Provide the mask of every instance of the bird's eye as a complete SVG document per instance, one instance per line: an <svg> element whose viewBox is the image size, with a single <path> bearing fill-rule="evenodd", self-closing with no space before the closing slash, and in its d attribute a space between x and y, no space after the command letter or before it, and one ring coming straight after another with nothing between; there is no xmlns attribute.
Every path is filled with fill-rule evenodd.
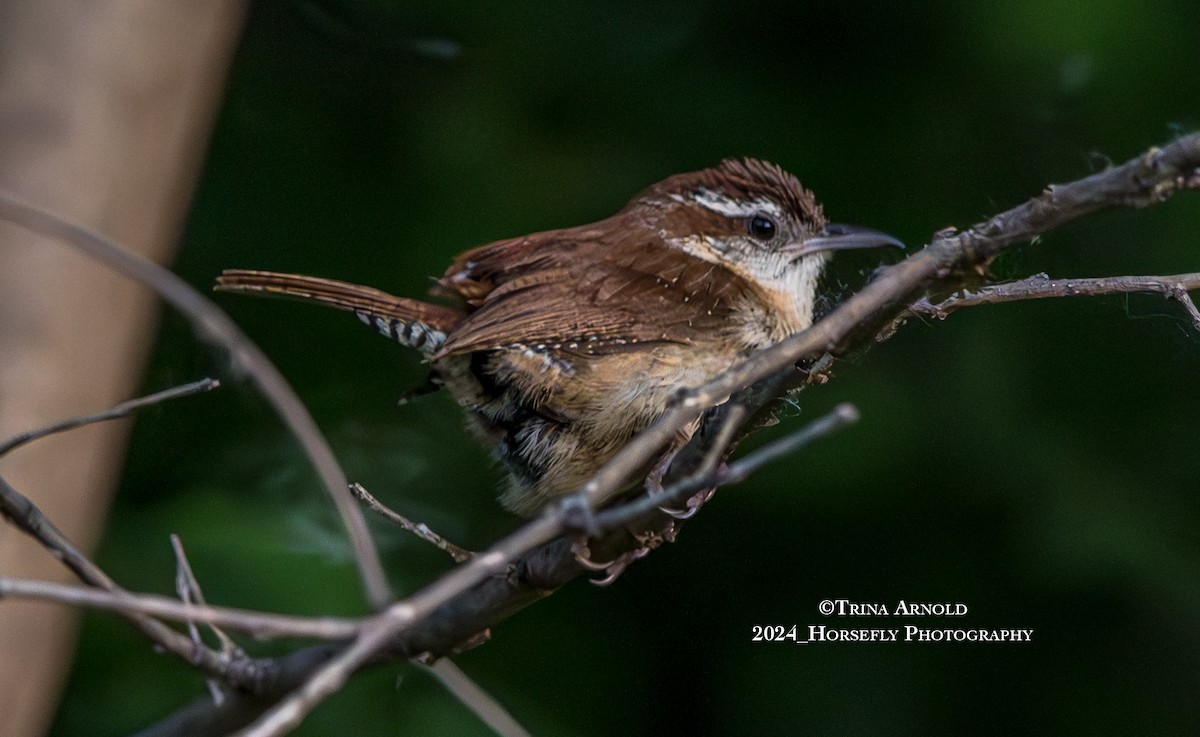
<svg viewBox="0 0 1200 737"><path fill-rule="evenodd" d="M777 230L777 226L774 220L767 215L759 214L750 218L748 222L748 230L751 235L756 238L764 241L769 240L775 236Z"/></svg>

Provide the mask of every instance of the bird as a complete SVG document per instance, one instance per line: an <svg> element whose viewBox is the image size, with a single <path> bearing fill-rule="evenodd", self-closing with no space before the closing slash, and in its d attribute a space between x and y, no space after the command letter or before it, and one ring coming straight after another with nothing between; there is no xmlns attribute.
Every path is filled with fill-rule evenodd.
<svg viewBox="0 0 1200 737"><path fill-rule="evenodd" d="M662 414L679 391L708 382L757 349L768 347L812 325L822 271L834 250L904 246L894 237L869 228L830 223L812 192L777 164L751 158L732 158L706 169L673 175L642 190L614 215L591 224L545 231L485 244L459 254L429 292L438 302L397 296L373 287L319 277L245 269L225 269L215 282L217 291L293 298L347 310L384 336L420 353L430 367L431 381L446 388L463 411L469 433L492 450L507 471L500 498L502 506L520 516L532 516L575 491L628 441ZM697 422L679 432L662 457L667 459L698 429Z"/></svg>

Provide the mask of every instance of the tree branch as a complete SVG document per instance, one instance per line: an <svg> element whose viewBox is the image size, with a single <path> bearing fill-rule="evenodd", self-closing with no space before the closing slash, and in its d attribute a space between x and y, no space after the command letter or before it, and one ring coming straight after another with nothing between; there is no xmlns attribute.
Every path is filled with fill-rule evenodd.
<svg viewBox="0 0 1200 737"><path fill-rule="evenodd" d="M221 386L216 379L206 378L201 380L121 403L105 411L89 415L71 418L39 429L19 434L0 444L0 456L5 455L12 450L25 444L49 435L77 428L86 425L126 417L144 407L198 393L210 391Z"/></svg>
<svg viewBox="0 0 1200 737"><path fill-rule="evenodd" d="M352 494L361 501L372 511L406 531L431 544L449 555L457 564L468 560L473 556L472 552L447 540L432 530L424 523L414 523L406 517L388 507L371 494L365 487L358 483L352 483L349 487Z"/></svg>
<svg viewBox="0 0 1200 737"><path fill-rule="evenodd" d="M530 737L529 733L489 694L481 688L449 659L444 658L428 666L429 671L462 703L466 705L486 724L501 737Z"/></svg>
<svg viewBox="0 0 1200 737"><path fill-rule="evenodd" d="M964 289L934 304L925 297L916 301L898 319L902 320L908 315L924 316L943 320L959 309L975 306L1033 299L1090 296L1134 292L1157 293L1180 302L1188 313L1196 330L1200 330L1200 313L1188 292L1200 288L1200 272L1167 276L1127 276L1092 278L1053 279L1043 273L1017 281L986 286L971 290Z"/></svg>
<svg viewBox="0 0 1200 737"><path fill-rule="evenodd" d="M225 627L247 633L257 638L302 638L343 641L354 637L359 627L359 620L339 617L299 617L247 610L183 602L162 596L135 594L119 589L106 590L81 586L18 578L0 577L0 598L15 597L38 599L73 605L185 622L196 622Z"/></svg>
<svg viewBox="0 0 1200 737"><path fill-rule="evenodd" d="M677 505L687 500L689 496L704 489L728 486L745 480L752 472L773 461L797 451L817 439L828 436L859 420L858 410L849 404L841 404L832 412L805 426L798 431L763 447L722 469L716 465L733 440L731 436L725 443L714 445L709 461L702 465L695 473L680 480L658 495L645 495L629 502L597 513L594 526L603 533L643 521L645 517L664 505ZM722 425L731 435L738 425L727 423Z"/></svg>

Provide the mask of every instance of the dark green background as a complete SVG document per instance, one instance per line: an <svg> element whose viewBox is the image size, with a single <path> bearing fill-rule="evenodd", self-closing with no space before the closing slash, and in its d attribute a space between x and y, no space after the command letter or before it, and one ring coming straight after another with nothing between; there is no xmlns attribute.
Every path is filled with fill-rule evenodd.
<svg viewBox="0 0 1200 737"><path fill-rule="evenodd" d="M1196 734L1200 729L1200 558L1196 384L1200 339L1176 303L1138 296L1018 304L960 312L944 323L916 324L843 367L759 444L846 400L862 409L861 425L718 496L673 544L637 564L609 590L578 582L494 629L494 641L456 660L536 735L831 735ZM1194 0L957 2L590 2L401 3L334 1L257 4L237 57L176 268L202 288L224 267L269 268L342 278L416 296L459 250L502 237L601 219L650 182L733 155L767 157L799 175L834 219L879 227L915 245L946 225L963 225L1200 125L1200 10ZM146 390L218 374L223 391L143 413L99 561L129 588L171 593L174 573L167 533L180 533L211 602L307 614L363 612L363 601L336 519L307 465L259 397L228 374L226 360L168 313ZM491 498L497 473L463 436L453 404L440 395L397 408L396 400L423 377L418 361L343 314L295 304L222 297L218 299L279 364L329 435L351 478L465 546L482 547L517 524ZM90 614L54 735L119 734L144 725L203 694L203 682L187 667L154 653L116 617ZM1200 197L1188 195L1149 210L1106 213L1051 234L996 265L1001 275L1087 276L1200 271ZM484 735L487 731L420 670L400 664L359 676L296 731L304 735ZM896 627L895 620L821 618L817 602L838 596L866 602L964 601L970 615L933 626L1035 628L1032 644L833 644L802 647L750 642L753 624ZM434 550L381 524L377 534L396 588L407 593L449 566ZM829 285L836 294L855 289L880 255L856 254L841 259Z"/></svg>

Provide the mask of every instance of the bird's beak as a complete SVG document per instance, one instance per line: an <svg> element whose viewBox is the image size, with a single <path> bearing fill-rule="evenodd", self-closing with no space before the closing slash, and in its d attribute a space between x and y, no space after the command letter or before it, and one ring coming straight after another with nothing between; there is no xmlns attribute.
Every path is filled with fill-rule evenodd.
<svg viewBox="0 0 1200 737"><path fill-rule="evenodd" d="M797 257L823 251L875 248L888 246L904 249L905 245L897 239L880 231L860 226L830 223L818 234L799 243L794 252Z"/></svg>

